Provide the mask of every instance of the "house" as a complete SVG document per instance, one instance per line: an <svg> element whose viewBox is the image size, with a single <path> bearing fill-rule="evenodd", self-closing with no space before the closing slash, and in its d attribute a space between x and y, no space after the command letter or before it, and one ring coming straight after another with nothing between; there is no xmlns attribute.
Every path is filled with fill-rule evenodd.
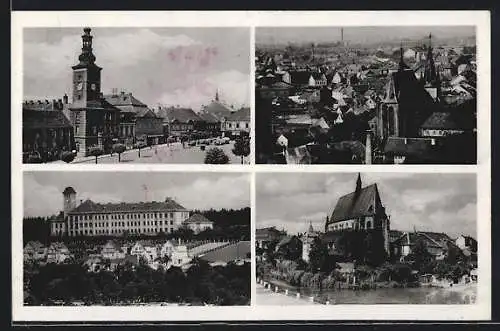
<svg viewBox="0 0 500 331"><path fill-rule="evenodd" d="M429 163L436 162L442 158L442 151L443 149L441 141L431 137L421 138L388 137L384 149L385 156L387 159L395 164L412 163Z"/></svg>
<svg viewBox="0 0 500 331"><path fill-rule="evenodd" d="M250 132L250 108L246 107L243 107L238 110L229 114L228 116L222 119L223 131L225 136L233 137L235 136L248 135Z"/></svg>
<svg viewBox="0 0 500 331"><path fill-rule="evenodd" d="M173 241L169 240L168 240L161 246L160 251L160 257L166 257L164 256L171 257L175 247L175 243Z"/></svg>
<svg viewBox="0 0 500 331"><path fill-rule="evenodd" d="M145 257L149 265L150 264L151 264L157 259L158 255L158 250L156 246L154 245L145 245L144 248L144 252L142 256Z"/></svg>
<svg viewBox="0 0 500 331"><path fill-rule="evenodd" d="M176 246L175 246L171 256L171 262L173 266L180 267L189 263L192 261L192 257L189 255L189 251L187 246L185 245L178 245Z"/></svg>
<svg viewBox="0 0 500 331"><path fill-rule="evenodd" d="M456 246L458 247L462 250L469 250L472 252L477 252L477 240L472 237L465 235L460 235L455 241Z"/></svg>
<svg viewBox="0 0 500 331"><path fill-rule="evenodd" d="M57 264L62 263L71 257L71 255L68 249L64 243L60 242L54 242L48 247L47 252L47 263L55 263Z"/></svg>
<svg viewBox="0 0 500 331"><path fill-rule="evenodd" d="M311 87L322 87L327 85L327 79L324 73L318 72L312 72L310 75L308 82L308 85Z"/></svg>
<svg viewBox="0 0 500 331"><path fill-rule="evenodd" d="M154 145L162 143L166 140L165 139L163 128L163 119L157 115L153 110L147 108L143 109L135 114L135 140L145 141L149 145Z"/></svg>
<svg viewBox="0 0 500 331"><path fill-rule="evenodd" d="M283 237L282 237L280 241L278 242L276 246L275 251L278 255L282 256L288 251L288 247L302 247L302 243L300 238L294 235L292 236L288 235Z"/></svg>
<svg viewBox="0 0 500 331"><path fill-rule="evenodd" d="M293 85L287 83L283 81L281 82L276 82L272 84L266 85L261 85L256 88L257 93L259 93L260 97L264 99L273 99L279 97L285 98L291 95L292 90L294 89Z"/></svg>
<svg viewBox="0 0 500 331"><path fill-rule="evenodd" d="M72 151L75 147L75 143L72 124L61 110L36 110L28 108L23 105L23 114L22 112L23 122L22 128L23 134L23 162L27 163L29 154L37 153L44 160L59 159L59 153L63 151Z"/></svg>
<svg viewBox="0 0 500 331"><path fill-rule="evenodd" d="M124 258L126 254L123 250L115 241L109 240L103 247L101 251L101 254L102 258L107 259L115 259Z"/></svg>
<svg viewBox="0 0 500 331"><path fill-rule="evenodd" d="M216 136L220 135L221 129L221 121L215 114L203 111L198 114L199 116L202 120L203 125L202 130L208 133L212 136Z"/></svg>
<svg viewBox="0 0 500 331"><path fill-rule="evenodd" d="M213 229L213 221L211 221L204 216L200 214L192 214L185 222L184 220L184 224L196 234L197 234L208 229Z"/></svg>
<svg viewBox="0 0 500 331"><path fill-rule="evenodd" d="M300 71L288 71L283 74L282 78L285 83L290 84L296 87L305 87L309 85L309 79L311 76L311 72L309 71L302 70Z"/></svg>
<svg viewBox="0 0 500 331"><path fill-rule="evenodd" d="M157 113L157 116L163 119L163 130L165 135L170 136L175 136L177 137L190 134L203 122L202 118L191 109L190 108L172 107L166 108L160 107Z"/></svg>
<svg viewBox="0 0 500 331"><path fill-rule="evenodd" d="M436 260L441 260L445 258L450 244L454 244L453 240L443 233L427 232L406 232L393 242L393 256L399 257L400 261L405 261L412 252L418 241L423 242L429 254Z"/></svg>
<svg viewBox="0 0 500 331"><path fill-rule="evenodd" d="M362 188L362 181L359 173L356 183L356 187L354 191L339 198L330 217L326 219L325 228L327 231L340 232L356 230L375 232L381 233L384 240L384 249L389 254L389 237L390 223L380 196L377 184L373 184Z"/></svg>
<svg viewBox="0 0 500 331"><path fill-rule="evenodd" d="M37 261L45 259L47 254L47 249L43 244L38 241L29 241L25 246L23 251L23 255L24 261Z"/></svg>
<svg viewBox="0 0 500 331"><path fill-rule="evenodd" d="M279 240L281 236L281 232L274 227L267 227L269 228L264 228L256 229L255 239L256 247L257 248L263 249L267 249L268 245L272 242Z"/></svg>
<svg viewBox="0 0 500 331"><path fill-rule="evenodd" d="M145 251L145 248L142 242L141 241L137 241L132 247L130 251L130 255L141 256L143 256Z"/></svg>

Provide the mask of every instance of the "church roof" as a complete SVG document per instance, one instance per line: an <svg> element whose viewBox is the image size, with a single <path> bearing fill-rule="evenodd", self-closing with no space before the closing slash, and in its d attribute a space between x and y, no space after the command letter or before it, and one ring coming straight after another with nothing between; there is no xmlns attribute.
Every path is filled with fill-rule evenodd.
<svg viewBox="0 0 500 331"><path fill-rule="evenodd" d="M375 214L377 205L381 205L378 189L376 183L360 189L359 193L353 192L339 198L330 218L331 223L337 222L363 216L370 216Z"/></svg>
<svg viewBox="0 0 500 331"><path fill-rule="evenodd" d="M226 119L226 120L231 121L250 121L250 108L246 107L243 107L236 111L231 113Z"/></svg>
<svg viewBox="0 0 500 331"><path fill-rule="evenodd" d="M161 212L166 210L173 211L185 211L186 209L175 201L167 198L165 201L161 202L154 201L150 202L128 203L123 202L121 203L108 203L104 204L93 202L92 200L88 199L69 212L70 214L81 213L104 213L127 212L154 212L156 211Z"/></svg>
<svg viewBox="0 0 500 331"><path fill-rule="evenodd" d="M69 186L70 187L66 187L63 192L63 194L75 194L76 192L73 187Z"/></svg>

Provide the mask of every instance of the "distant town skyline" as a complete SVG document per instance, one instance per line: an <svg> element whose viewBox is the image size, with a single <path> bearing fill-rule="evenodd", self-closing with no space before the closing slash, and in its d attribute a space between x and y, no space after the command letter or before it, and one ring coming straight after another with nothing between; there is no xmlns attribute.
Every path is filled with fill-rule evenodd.
<svg viewBox="0 0 500 331"><path fill-rule="evenodd" d="M109 95L114 88L132 93L136 98L154 108L159 104L188 107L198 111L202 105L210 103L218 89L221 100L237 108L250 105L250 32L248 28L92 28L94 54L96 58L96 64L102 67L102 92ZM27 28L23 30L24 43L23 58L24 99L60 99L66 92L71 99L72 86L72 73L71 66L78 63L78 57L81 52L81 37L83 33L82 28Z"/></svg>
<svg viewBox="0 0 500 331"><path fill-rule="evenodd" d="M275 44L325 42L336 42L341 41L341 27L343 30L343 40L352 43L368 43L370 44L382 42L398 42L407 39L424 39L431 33L437 40L449 38L467 38L475 36L475 27L471 26L375 26L347 27L333 26L331 27L260 27L256 28L256 45Z"/></svg>
<svg viewBox="0 0 500 331"><path fill-rule="evenodd" d="M443 232L453 236L464 234L476 237L477 216L476 195L476 177L472 174L439 174L427 173L423 174L401 173L361 173L363 187L376 183L383 203L391 220L391 229L406 231L422 231ZM275 226L278 230L285 229L290 235L305 232L311 223L316 231L324 232L325 218L331 214L339 198L354 191L358 173L272 173L259 173L256 177L256 228Z"/></svg>
<svg viewBox="0 0 500 331"><path fill-rule="evenodd" d="M167 173L159 172L143 172L139 171L129 172L52 172L45 171L41 172L24 172L24 217L50 216L58 213L62 210L63 202L62 191L68 186L73 187L77 193L77 201L89 199L95 202L104 203L136 202L147 201L164 201L166 197L171 197L188 209L236 209L250 206L250 176L245 173L221 173L171 172ZM147 189L147 194L144 189L144 185Z"/></svg>

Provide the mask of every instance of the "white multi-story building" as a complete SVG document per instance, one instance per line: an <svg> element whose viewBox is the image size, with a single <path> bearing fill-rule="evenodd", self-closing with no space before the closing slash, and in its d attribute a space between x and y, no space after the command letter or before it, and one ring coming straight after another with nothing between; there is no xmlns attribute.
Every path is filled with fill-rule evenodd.
<svg viewBox="0 0 500 331"><path fill-rule="evenodd" d="M55 219L51 224L51 235L85 236L121 236L127 234L154 235L161 233L171 233L180 227L190 216L190 212L171 198L167 198L160 202L156 201L133 203L96 203L89 199L82 201L77 206L76 192L72 187L68 187L63 191L64 207L62 218Z"/></svg>

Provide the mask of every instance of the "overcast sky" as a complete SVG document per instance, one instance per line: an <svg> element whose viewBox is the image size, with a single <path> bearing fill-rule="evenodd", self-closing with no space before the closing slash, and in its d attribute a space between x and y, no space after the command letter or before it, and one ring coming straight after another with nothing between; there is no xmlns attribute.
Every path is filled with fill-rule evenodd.
<svg viewBox="0 0 500 331"><path fill-rule="evenodd" d="M65 187L72 186L77 193L77 201L89 199L95 202L135 202L146 201L146 197L143 185L147 187L147 201L162 201L167 197L172 197L187 209L236 208L250 207L250 178L248 174L236 173L221 173L171 172L167 173L155 172L54 172L41 171L37 172L24 172L24 216L47 216L58 213L63 208L63 198L62 193Z"/></svg>
<svg viewBox="0 0 500 331"><path fill-rule="evenodd" d="M382 202L391 218L391 229L402 230L413 230L413 226L420 231L444 232L452 236L467 234L476 237L476 179L474 174L420 174L398 173L366 173L362 175L363 187L377 182ZM339 197L355 191L357 173L258 173L256 181L256 228L275 226L279 229L283 228L289 233L293 234L306 231L311 221L315 230L324 231L325 217L331 214Z"/></svg>
<svg viewBox="0 0 500 331"><path fill-rule="evenodd" d="M430 33L437 38L444 38L457 37L464 38L476 35L474 27L464 26L447 26L449 27L423 26L411 27L407 26L371 27L344 27L344 40L353 43L369 43L387 41L397 41L407 39L417 39L426 38ZM266 27L266 28L256 28L256 44L263 44L285 43L292 42L297 43L312 42L335 42L341 40L341 27L335 27Z"/></svg>
<svg viewBox="0 0 500 331"><path fill-rule="evenodd" d="M218 87L222 101L236 106L249 105L250 85L249 78L250 62L249 58L250 46L249 28L93 28L91 33L94 37L93 47L97 65L102 66L102 92L108 94L114 88L132 92L135 97L153 107L158 103L193 107L196 111L203 104L208 104L213 98ZM59 99L66 93L71 97L72 66L78 63L78 57L81 52L83 28L25 28L24 33L24 49L23 53L24 69L24 98Z"/></svg>

